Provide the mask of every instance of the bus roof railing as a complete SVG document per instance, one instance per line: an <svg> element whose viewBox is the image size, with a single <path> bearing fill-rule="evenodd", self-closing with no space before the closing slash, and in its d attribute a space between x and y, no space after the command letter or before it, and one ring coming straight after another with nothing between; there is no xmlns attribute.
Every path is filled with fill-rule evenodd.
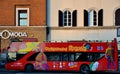
<svg viewBox="0 0 120 74"><path fill-rule="evenodd" d="M50 41L42 41L45 42L113 42L115 40L73 40L61 41L63 40L59 41L61 40L57 41L56 39L56 41L52 40Z"/></svg>

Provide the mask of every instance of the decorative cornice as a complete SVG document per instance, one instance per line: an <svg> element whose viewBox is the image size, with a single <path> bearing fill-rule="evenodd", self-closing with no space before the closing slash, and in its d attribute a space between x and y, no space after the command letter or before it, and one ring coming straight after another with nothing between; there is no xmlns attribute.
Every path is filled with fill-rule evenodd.
<svg viewBox="0 0 120 74"><path fill-rule="evenodd" d="M45 31L46 27L47 26L0 26L0 30L5 30L3 29L12 30L30 30L28 29L35 30L39 29L37 30L44 29Z"/></svg>
<svg viewBox="0 0 120 74"><path fill-rule="evenodd" d="M119 27L117 26L103 26L105 27L101 26L99 27L50 27L52 31L53 30L79 30L83 29L81 30L88 29L95 29L93 30L98 29L117 29Z"/></svg>
<svg viewBox="0 0 120 74"><path fill-rule="evenodd" d="M52 30L81 30L92 29L96 30L94 29L117 29L119 27L120 27L120 26L105 26L93 27L55 27L41 26L0 26L0 30L5 29L23 29L21 30L26 29L28 29L33 28L38 29L42 28L40 29L45 28L43 29L48 28L50 28Z"/></svg>

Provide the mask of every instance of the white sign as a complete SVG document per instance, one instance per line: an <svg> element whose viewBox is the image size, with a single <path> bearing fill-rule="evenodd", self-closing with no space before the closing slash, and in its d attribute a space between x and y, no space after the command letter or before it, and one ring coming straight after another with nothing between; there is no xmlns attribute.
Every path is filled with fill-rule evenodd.
<svg viewBox="0 0 120 74"><path fill-rule="evenodd" d="M4 39L7 39L11 37L27 37L27 33L25 32L11 32L7 30L2 30L4 31L0 32L0 37Z"/></svg>

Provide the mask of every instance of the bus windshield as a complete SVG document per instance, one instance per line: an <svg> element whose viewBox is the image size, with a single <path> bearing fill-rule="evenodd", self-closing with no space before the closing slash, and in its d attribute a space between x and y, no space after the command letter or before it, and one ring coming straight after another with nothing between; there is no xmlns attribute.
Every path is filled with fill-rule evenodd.
<svg viewBox="0 0 120 74"><path fill-rule="evenodd" d="M13 62L18 60L22 58L23 57L25 57L23 56L27 54L26 53L22 53L14 52L10 52L8 53L7 62Z"/></svg>

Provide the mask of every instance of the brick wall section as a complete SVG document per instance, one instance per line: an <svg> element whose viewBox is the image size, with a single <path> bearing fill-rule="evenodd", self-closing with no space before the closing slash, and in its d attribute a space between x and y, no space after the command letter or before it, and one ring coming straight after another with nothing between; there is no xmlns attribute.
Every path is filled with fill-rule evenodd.
<svg viewBox="0 0 120 74"><path fill-rule="evenodd" d="M30 26L45 26L46 24L46 0L0 0L0 26L16 26L16 8L19 7L24 8L28 7L30 10L30 17L29 15L30 19Z"/></svg>
<svg viewBox="0 0 120 74"><path fill-rule="evenodd" d="M37 38L39 42L42 42L46 40L46 27L0 27L0 35L3 30L8 30L10 32L26 32L27 33L27 37L18 37L21 38ZM10 39L13 37L11 37L7 39L2 39L1 37L1 48L7 47L9 45L10 41Z"/></svg>

